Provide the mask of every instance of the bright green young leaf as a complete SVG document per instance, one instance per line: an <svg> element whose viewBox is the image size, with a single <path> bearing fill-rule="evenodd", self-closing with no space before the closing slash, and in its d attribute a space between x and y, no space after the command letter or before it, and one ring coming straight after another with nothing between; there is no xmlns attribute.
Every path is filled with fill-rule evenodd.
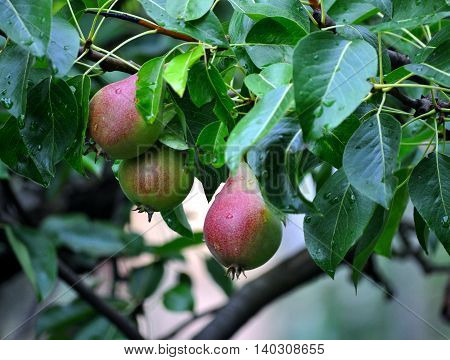
<svg viewBox="0 0 450 360"><path fill-rule="evenodd" d="M293 62L294 70L294 90L297 109L301 121L305 139L309 140L321 138L326 131L336 127L355 110L368 93L371 87L367 79L377 75L377 54L373 47L363 40L346 40L329 32L315 32L301 39L294 52Z"/></svg>
<svg viewBox="0 0 450 360"><path fill-rule="evenodd" d="M375 115L365 121L351 137L345 148L343 159L343 166L346 174L351 184L358 190L374 201L386 208L390 208L390 203L395 191L397 180L393 173L397 167L397 161L401 138L401 128L399 122L390 115L384 114Z"/></svg>
<svg viewBox="0 0 450 360"><path fill-rule="evenodd" d="M208 258L206 261L206 266L209 273L211 277L215 282L224 292L229 297L233 292L233 283L231 279L227 276L225 270L216 260L212 258Z"/></svg>
<svg viewBox="0 0 450 360"><path fill-rule="evenodd" d="M193 311L194 307L194 300L192 292L192 283L190 278L187 274L181 273L179 277L178 283L172 288L165 292L163 296L163 303L165 307L169 310L174 311Z"/></svg>
<svg viewBox="0 0 450 360"><path fill-rule="evenodd" d="M316 215L309 215L305 217L304 226L305 240L307 248L311 256L318 266L322 268L327 274L333 277L337 266L344 258L348 251L362 235L370 221L374 212L376 204L352 187L347 179L343 170L341 168L329 178L316 195L314 202L320 213Z"/></svg>
<svg viewBox="0 0 450 360"><path fill-rule="evenodd" d="M91 81L89 76L79 75L68 79L67 83L74 94L78 107L78 126L75 139L70 149L65 156L66 159L71 166L81 174L85 174L83 163L84 144L85 140L89 114L89 98L91 87Z"/></svg>
<svg viewBox="0 0 450 360"><path fill-rule="evenodd" d="M352 280L356 289L365 266L370 256L371 256L381 234L384 228L384 223L386 211L383 207L377 206L372 217L363 234L358 240L353 258Z"/></svg>
<svg viewBox="0 0 450 360"><path fill-rule="evenodd" d="M204 55L204 51L203 46L199 45L184 53L173 58L166 66L163 74L164 78L180 97L183 97L187 82L189 70L194 64L198 60Z"/></svg>
<svg viewBox="0 0 450 360"><path fill-rule="evenodd" d="M293 103L292 85L286 85L273 90L266 94L238 123L231 133L228 140L225 155L226 161L232 172L237 169L242 158L251 146L255 144L267 134L284 116Z"/></svg>
<svg viewBox="0 0 450 360"><path fill-rule="evenodd" d="M161 262L155 262L151 264L137 269L134 269L130 275L130 278L128 284L130 292L134 300L141 301L151 296L155 292L159 285L163 276L164 272L164 264Z"/></svg>
<svg viewBox="0 0 450 360"><path fill-rule="evenodd" d="M265 95L270 91L280 86L289 84L292 79L292 73L293 69L291 64L283 63L278 63L269 66L263 70L258 74L251 74L246 77L244 81L249 90L253 92L257 96L261 97Z"/></svg>
<svg viewBox="0 0 450 360"><path fill-rule="evenodd" d="M7 110L11 114L17 118L24 115L26 107L26 103L27 97L26 93L27 89L27 81L32 62L32 58L29 53L17 45L9 42L0 54L0 106Z"/></svg>
<svg viewBox="0 0 450 360"><path fill-rule="evenodd" d="M50 238L35 230L22 227L6 227L6 233L9 243L24 271L31 283L36 293L38 300L41 301L48 297L54 288L57 278L57 256L55 248Z"/></svg>
<svg viewBox="0 0 450 360"><path fill-rule="evenodd" d="M195 20L200 18L208 12L213 4L215 0L172 0L167 2L167 13L174 18L181 19L185 21L190 21Z"/></svg>
<svg viewBox="0 0 450 360"><path fill-rule="evenodd" d="M210 85L210 81L208 75L206 71L205 64L199 62L193 65L189 73L188 81L187 85L191 101L199 108L206 104L210 102L214 99L214 89Z"/></svg>
<svg viewBox="0 0 450 360"><path fill-rule="evenodd" d="M388 210L384 229L377 242L375 251L379 254L390 258L392 251L392 243L401 222L409 201L409 195L408 188L405 181L412 171L408 167L397 171L394 175L398 178L398 182L403 185L397 188L393 197L389 211Z"/></svg>
<svg viewBox="0 0 450 360"><path fill-rule="evenodd" d="M73 65L78 55L79 45L79 36L75 28L67 21L61 18L53 17L52 20L51 36L47 51L47 57L51 60L53 72L57 77L64 77L69 71Z"/></svg>
<svg viewBox="0 0 450 360"><path fill-rule="evenodd" d="M51 24L51 20L52 0L0 0L0 29L4 31L10 39L19 45L27 51L38 57L43 57L46 53L50 38Z"/></svg>
<svg viewBox="0 0 450 360"><path fill-rule="evenodd" d="M207 125L200 133L197 139L197 144L196 144L203 153L202 160L205 164L210 164L216 167L220 167L224 165L225 161L225 148L226 144L225 139L228 135L228 130L226 125L222 121L218 121Z"/></svg>
<svg viewBox="0 0 450 360"><path fill-rule="evenodd" d="M155 21L166 29L185 34L195 39L200 40L211 45L214 45L222 47L227 47L228 45L222 26L219 20L213 12L209 12L200 19L188 22L170 16L166 10L167 0L139 0L147 14Z"/></svg>
<svg viewBox="0 0 450 360"><path fill-rule="evenodd" d="M192 230L187 218L182 204L181 204L175 208L176 209L161 212L161 215L166 223L172 230L176 232L180 235L187 238L192 238L193 236Z"/></svg>
<svg viewBox="0 0 450 360"><path fill-rule="evenodd" d="M144 119L151 124L155 122L159 116L163 98L164 87L163 74L163 69L165 61L165 57L157 57L146 62L141 68L138 73L138 79L136 83L136 97L137 101L136 106L138 111Z"/></svg>
<svg viewBox="0 0 450 360"><path fill-rule="evenodd" d="M416 209L423 218L428 226L433 231L448 253L450 254L450 158L445 155L437 153L432 153L422 160L413 171L409 181L409 190L411 199Z"/></svg>

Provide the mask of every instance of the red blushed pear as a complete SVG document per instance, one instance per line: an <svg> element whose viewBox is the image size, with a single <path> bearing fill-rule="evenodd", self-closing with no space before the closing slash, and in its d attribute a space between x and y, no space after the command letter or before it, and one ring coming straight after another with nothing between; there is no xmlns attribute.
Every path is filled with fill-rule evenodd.
<svg viewBox="0 0 450 360"><path fill-rule="evenodd" d="M118 159L130 159L138 156L147 150L158 138L162 129L161 121L156 120L153 124L147 123L138 112L136 106L136 87L137 75L133 75L125 79L108 85L99 90L92 99L90 103L89 128L89 133L92 138L111 158Z"/></svg>
<svg viewBox="0 0 450 360"><path fill-rule="evenodd" d="M124 193L134 203L154 212L173 209L183 201L189 193L192 187L194 179L192 172L188 164L187 153L180 151L176 151L165 146L155 146L139 157L122 161L119 167L118 174L119 182Z"/></svg>
<svg viewBox="0 0 450 360"><path fill-rule="evenodd" d="M228 268L227 272L232 278L237 277L246 270L254 269L264 264L275 254L281 242L282 234L282 224L280 219L268 206L265 202L260 191L258 182L252 171L247 164L242 163L235 176L229 178L223 188L217 195L206 217L204 227L204 238L209 249L215 258L223 265Z"/></svg>

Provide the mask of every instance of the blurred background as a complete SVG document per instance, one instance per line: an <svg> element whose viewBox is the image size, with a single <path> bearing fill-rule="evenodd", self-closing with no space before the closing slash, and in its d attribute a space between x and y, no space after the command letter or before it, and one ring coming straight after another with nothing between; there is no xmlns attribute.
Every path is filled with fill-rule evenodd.
<svg viewBox="0 0 450 360"><path fill-rule="evenodd" d="M334 281L325 275L277 300L265 308L235 334L234 339L440 339L450 336L450 328L441 315L448 275L435 273L427 276L413 259L394 260L377 257L376 262L394 293L394 298L387 298L385 288L364 277L356 294L351 279L351 271L345 266L340 267ZM92 313L87 305L74 301L76 294L61 281L50 297L42 305L36 302L34 292L27 278L20 272L7 276L11 269L8 257L3 256L0 263L0 279L0 338L30 339L35 338L66 338L65 329L80 322L70 337L82 339L123 338L116 328L102 317ZM34 185L14 177L12 184L24 207L40 217L44 208L56 214L85 213L90 217L111 218L111 203L96 198L94 193L100 189L113 199L118 186L111 172L111 164L91 161L91 177L84 179L61 164L56 180L48 190L39 189ZM202 244L189 248L185 253L185 261L168 260L162 281L154 294L145 300L137 318L140 331L146 338L153 339L164 337L191 317L190 312L169 312L162 304L162 295L176 283L178 272L186 272L191 276L195 303L195 313L200 314L223 305L227 302L227 296L211 277L204 260L210 257L206 247ZM119 259L114 269L109 262L98 267L85 281L96 289L97 293L107 296L112 292L123 300L121 306L127 309L128 290L125 283L114 284L114 276L126 277L133 269L152 262L152 254ZM272 260L261 268L248 272L247 277L233 283L237 289L252 280L304 246L302 226L304 216L291 216L284 231L282 246ZM126 230L142 235L147 245L158 246L179 236L169 229L157 213L148 224L146 215L132 212ZM121 48L117 55L140 64L170 49L177 41L157 35L142 38ZM124 40L142 31L139 26L107 18L98 37L97 45L110 50ZM208 205L200 184L196 183L191 193L184 203L186 214L194 232L201 232ZM212 319L209 315L192 322L174 337L181 339L189 338ZM119 80L127 75L115 72L94 78L93 92L108 83ZM116 9L144 16L137 1L118 1ZM448 256L439 244L429 260L438 263L448 263ZM215 10L225 22L231 13L227 2L220 2ZM83 29L87 32L92 20L92 15L84 15L82 21ZM65 1L57 0L54 7L62 6ZM61 202L69 197L72 201L69 205ZM130 208L125 207L126 218ZM3 249L0 241L0 256ZM309 195L314 196L314 188Z"/></svg>

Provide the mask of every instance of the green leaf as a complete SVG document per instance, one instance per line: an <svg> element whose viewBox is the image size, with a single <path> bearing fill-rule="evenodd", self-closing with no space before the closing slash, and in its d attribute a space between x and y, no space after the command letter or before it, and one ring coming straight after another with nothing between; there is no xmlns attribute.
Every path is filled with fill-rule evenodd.
<svg viewBox="0 0 450 360"><path fill-rule="evenodd" d="M189 95L192 102L199 108L206 104L210 102L214 99L214 89L210 85L210 81L207 73L204 64L199 62L193 65L189 73L188 81L187 86L189 91Z"/></svg>
<svg viewBox="0 0 450 360"><path fill-rule="evenodd" d="M5 180L9 179L9 175L8 170L5 164L2 164L4 163L0 161L0 180Z"/></svg>
<svg viewBox="0 0 450 360"><path fill-rule="evenodd" d="M169 227L183 237L192 238L193 236L192 230L187 218L182 204L181 204L174 209L166 211L161 211L161 215L164 220Z"/></svg>
<svg viewBox="0 0 450 360"><path fill-rule="evenodd" d="M379 237L383 230L386 211L383 207L377 206L372 217L363 234L358 241L353 258L352 278L355 288L356 288L362 274L362 272L378 241Z"/></svg>
<svg viewBox="0 0 450 360"><path fill-rule="evenodd" d="M186 87L188 77L188 73L190 69L194 64L198 60L204 55L204 51L203 46L199 45L184 53L175 57L169 62L164 70L163 74L164 78L179 96L182 98Z"/></svg>
<svg viewBox="0 0 450 360"><path fill-rule="evenodd" d="M442 85L446 87L450 87L450 73L444 70L442 70L431 65L426 63L420 64L409 64L405 66L406 69L413 73L417 75L425 78L431 81ZM450 63L448 67L450 69Z"/></svg>
<svg viewBox="0 0 450 360"><path fill-rule="evenodd" d="M450 158L444 154L433 153L419 163L413 171L409 181L409 190L411 199L416 209L423 218L428 226L433 231L448 253L450 254Z"/></svg>
<svg viewBox="0 0 450 360"><path fill-rule="evenodd" d="M421 48L414 54L413 63L421 63L427 60L428 57L436 50L440 51L448 48L450 40L449 41L450 35L450 25L446 25L441 30L434 34L431 40L426 44L426 48ZM443 48L440 46L443 45Z"/></svg>
<svg viewBox="0 0 450 360"><path fill-rule="evenodd" d="M52 306L44 311L37 317L36 330L38 335L46 334L53 335L54 332L59 334L63 332L72 325L85 321L95 316L95 310L88 304L80 300L77 300L73 302L65 305Z"/></svg>
<svg viewBox="0 0 450 360"><path fill-rule="evenodd" d="M322 137L326 129L330 130L336 127L355 110L368 93L371 87L367 79L377 75L377 54L373 47L363 40L346 40L329 32L315 32L302 39L295 49L293 58L294 72L294 90L297 109L302 123L305 139L312 140Z"/></svg>
<svg viewBox="0 0 450 360"><path fill-rule="evenodd" d="M314 207L304 196L300 190L300 186L303 176L304 157L308 156L303 141L301 134L300 126L297 118L284 118L261 140L248 151L247 160L259 182L262 193L269 202L277 208L285 213L304 213L309 210L316 211Z"/></svg>
<svg viewBox="0 0 450 360"><path fill-rule="evenodd" d="M74 27L67 21L61 18L53 17L52 20L51 36L47 51L47 57L51 60L53 72L57 77L64 77L72 67L78 55L79 45L80 42L78 33Z"/></svg>
<svg viewBox="0 0 450 360"><path fill-rule="evenodd" d="M405 181L411 172L411 168L399 169L395 174L399 180L399 183L404 184L400 187L397 187L389 211L388 210L384 229L377 242L375 251L379 254L387 257L391 257L392 248L392 244L394 237L397 232L405 211L407 207L409 199L409 195L408 188Z"/></svg>
<svg viewBox="0 0 450 360"><path fill-rule="evenodd" d="M259 44L261 45L244 46L252 62L259 68L264 68L273 64L278 63L292 63L292 59L294 48L290 45Z"/></svg>
<svg viewBox="0 0 450 360"><path fill-rule="evenodd" d="M428 243L429 239L430 231L425 221L421 215L419 213L415 207L414 209L414 215L413 213L416 234L419 242L424 251L428 254Z"/></svg>
<svg viewBox="0 0 450 360"><path fill-rule="evenodd" d="M52 177L52 174L48 173L36 159L32 157L30 152L26 146L20 133L17 120L11 117L0 130L0 158L11 170L44 186L48 186L49 182Z"/></svg>
<svg viewBox="0 0 450 360"><path fill-rule="evenodd" d="M364 0L336 0L333 4L328 11L327 14L337 22L338 24L343 23L356 23L378 12L378 10L374 3L375 2Z"/></svg>
<svg viewBox="0 0 450 360"><path fill-rule="evenodd" d="M233 283L231 279L227 276L224 269L216 260L212 258L207 258L206 263L207 269L210 275L215 282L224 292L229 297L233 292Z"/></svg>
<svg viewBox="0 0 450 360"><path fill-rule="evenodd" d="M9 42L0 54L0 105L16 118L21 116L23 117L25 113L27 96L26 97L27 87L27 81L32 62L32 58L29 53L21 48L17 45Z"/></svg>
<svg viewBox="0 0 450 360"><path fill-rule="evenodd" d="M413 28L417 26L429 24L436 22L450 15L448 3L444 0L435 0L431 1L421 0L416 1L406 0L392 0L393 6L393 17L391 21L381 23L371 27L372 32L389 31L405 28Z"/></svg>
<svg viewBox="0 0 450 360"><path fill-rule="evenodd" d="M0 0L0 29L4 31L10 39L37 57L45 56L50 37L52 0L36 0L31 2L28 0Z"/></svg>
<svg viewBox="0 0 450 360"><path fill-rule="evenodd" d="M341 36L349 40L354 40L359 39L364 40L368 43L378 52L378 40L377 35L371 32L366 27L358 25L347 25L342 27L337 28L337 33ZM389 55L386 47L382 43L382 53L383 73L386 74L391 72L391 63Z"/></svg>
<svg viewBox="0 0 450 360"><path fill-rule="evenodd" d="M128 284L129 289L134 301L139 302L151 296L155 292L159 285L163 276L164 272L164 264L161 262L155 262L151 264L134 270L133 270L130 276Z"/></svg>
<svg viewBox="0 0 450 360"><path fill-rule="evenodd" d="M343 159L343 166L346 174L351 184L366 196L384 207L388 209L397 184L397 180L393 173L397 167L397 161L401 138L401 128L399 122L391 116L386 114L377 114L365 121L351 137L345 148Z"/></svg>
<svg viewBox="0 0 450 360"><path fill-rule="evenodd" d="M57 256L55 248L50 238L35 230L22 227L6 227L6 234L10 245L14 252L26 275L30 281L36 293L38 300L41 301L49 296L55 285L57 278Z"/></svg>
<svg viewBox="0 0 450 360"><path fill-rule="evenodd" d="M247 35L254 23L251 19L242 13L235 11L232 16L228 27L229 35L232 43L239 44L244 43ZM235 55L240 65L244 68L247 73L253 73L257 71L256 67L247 52L246 48L239 46L232 48Z"/></svg>
<svg viewBox="0 0 450 360"><path fill-rule="evenodd" d="M89 99L91 87L91 81L89 76L79 75L68 79L67 83L74 94L78 106L78 125L74 142L65 156L66 159L71 166L81 174L85 174L83 163L84 143L85 141L89 115Z"/></svg>
<svg viewBox="0 0 450 360"><path fill-rule="evenodd" d="M196 144L203 153L201 157L202 161L206 164L210 164L216 167L220 167L224 165L225 161L225 150L226 144L225 139L228 135L228 130L225 124L221 121L217 121L207 125L203 129L199 135L197 139L197 144Z"/></svg>
<svg viewBox="0 0 450 360"><path fill-rule="evenodd" d="M24 126L20 131L24 143L30 155L43 173L54 176L55 172L55 165L63 159L66 152L70 149L76 137L78 128L78 115L77 102L73 93L67 83L62 80L52 79L50 78L43 81L31 90L28 100L28 105L27 114L24 122Z"/></svg>
<svg viewBox="0 0 450 360"><path fill-rule="evenodd" d="M293 69L291 64L283 63L277 63L269 66L263 70L258 74L250 74L244 79L246 87L256 95L260 97L264 96L270 91L279 87L283 85L288 85L292 79L292 73Z"/></svg>
<svg viewBox="0 0 450 360"><path fill-rule="evenodd" d="M216 168L212 166L202 164L197 161L197 164L195 174L196 177L202 184L205 195L208 201L212 201L211 200L219 186L227 180L229 174L226 165L220 168Z"/></svg>
<svg viewBox="0 0 450 360"><path fill-rule="evenodd" d="M274 18L281 23L284 24L292 23L298 26L305 34L309 32L309 22L307 14L303 7L301 5L299 1L295 0L229 0L230 3L236 11L241 12L256 21L266 18Z"/></svg>
<svg viewBox="0 0 450 360"><path fill-rule="evenodd" d="M41 227L42 232L54 239L57 246L64 246L70 249L74 252L94 257L106 257L121 254L128 254L132 255L140 252L143 248L143 241L142 237L135 234L126 233L120 228L105 222L92 221L88 219L83 215L68 215L64 216L53 216L46 218Z"/></svg>
<svg viewBox="0 0 450 360"><path fill-rule="evenodd" d="M119 331L117 327L113 324L106 318L102 316L98 315L90 319L90 321L79 329L72 337L75 340L126 340L127 338Z"/></svg>
<svg viewBox="0 0 450 360"><path fill-rule="evenodd" d="M290 84L273 90L268 93L240 120L231 133L228 140L225 155L226 161L232 173L237 169L242 158L250 147L255 144L265 136L284 116L293 103L292 85Z"/></svg>
<svg viewBox="0 0 450 360"><path fill-rule="evenodd" d="M372 217L376 204L352 187L347 179L343 170L341 168L329 178L316 195L314 203L319 210L320 214L305 217L304 228L306 246L311 256L318 266L322 268L329 276L333 277L337 266L344 258L348 251L362 235L369 222Z"/></svg>
<svg viewBox="0 0 450 360"><path fill-rule="evenodd" d="M342 166L342 160L346 144L347 144L350 138L360 125L360 121L356 115L352 114L333 130L324 134L325 135L311 144L311 152L334 167L339 168Z"/></svg>
<svg viewBox="0 0 450 360"><path fill-rule="evenodd" d="M155 122L160 114L163 98L164 87L163 74L163 69L165 61L165 57L157 57L146 62L141 68L138 73L138 79L136 83L136 97L137 101L136 106L138 111L145 120L151 124Z"/></svg>
<svg viewBox="0 0 450 360"><path fill-rule="evenodd" d="M295 46L299 39L306 35L305 30L290 22L283 23L271 18L266 18L256 22L254 26L249 31L246 38L246 42L250 44L263 44L286 45Z"/></svg>
<svg viewBox="0 0 450 360"><path fill-rule="evenodd" d="M167 13L174 18L181 19L185 21L190 21L195 20L200 18L208 12L215 0L172 0L167 3Z"/></svg>
<svg viewBox="0 0 450 360"><path fill-rule="evenodd" d="M139 0L147 14L160 25L167 29L187 35L214 46L227 47L228 45L222 26L219 20L213 12L209 12L200 19L188 22L175 18L169 15L166 10L166 0Z"/></svg>
<svg viewBox="0 0 450 360"><path fill-rule="evenodd" d="M234 120L237 114L234 108L234 104L229 95L228 94L228 89L220 73L217 68L213 64L209 64L206 70L209 81L214 94L216 99L216 103L214 109L214 113L217 117L220 120L227 124L230 128L234 126Z"/></svg>
<svg viewBox="0 0 450 360"><path fill-rule="evenodd" d="M190 277L186 274L182 273L179 277L178 284L173 287L164 293L163 298L163 304L168 310L180 312L181 311L193 311L194 307L194 300L192 292L192 283Z"/></svg>
<svg viewBox="0 0 450 360"><path fill-rule="evenodd" d="M169 242L159 246L150 246L147 250L153 254L164 257L169 257L177 255L185 249L189 247L199 245L203 243L203 233L197 233L192 236L186 237L180 237L173 240Z"/></svg>

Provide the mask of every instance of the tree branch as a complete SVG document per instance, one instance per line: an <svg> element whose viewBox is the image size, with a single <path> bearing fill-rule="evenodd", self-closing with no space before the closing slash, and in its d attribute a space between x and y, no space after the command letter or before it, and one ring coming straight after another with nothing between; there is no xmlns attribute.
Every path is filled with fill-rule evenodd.
<svg viewBox="0 0 450 360"><path fill-rule="evenodd" d="M71 270L69 266L68 266L60 260L58 265L59 277L63 280L78 293L78 295L95 309L109 320L128 338L132 340L143 340L142 336L138 331L136 326L128 319L119 313L102 299L95 294L89 287L86 287L76 273Z"/></svg>
<svg viewBox="0 0 450 360"><path fill-rule="evenodd" d="M178 333L191 324L195 321L206 316L216 314L222 307L210 310L200 313L195 313L188 319L180 324L173 330L160 338L162 340L168 340L172 338Z"/></svg>
<svg viewBox="0 0 450 360"><path fill-rule="evenodd" d="M149 29L155 30L159 33L176 39L185 41L190 42L195 42L199 40L197 40L187 35L172 31L165 28L159 25L153 20L148 20L133 16L129 14L115 12L113 11L102 11L98 14L102 16L114 18L141 25L142 26ZM86 9L85 11L86 13L97 14L99 9Z"/></svg>
<svg viewBox="0 0 450 360"><path fill-rule="evenodd" d="M231 296L228 303L221 309L217 313L214 319L202 330L193 339L228 339L253 316L264 307L276 299L298 286L306 283L323 274L322 270L313 262L306 249L284 261L275 267L251 282L247 284Z"/></svg>
<svg viewBox="0 0 450 360"><path fill-rule="evenodd" d="M115 58L108 57L99 64L102 70L106 72L119 71L130 74L136 74L136 69L132 67L127 63ZM80 47L79 50L78 56L80 56L87 50L89 51L84 55L84 57L94 62L96 62L101 59L106 55L102 53L91 49L86 49L85 47Z"/></svg>

